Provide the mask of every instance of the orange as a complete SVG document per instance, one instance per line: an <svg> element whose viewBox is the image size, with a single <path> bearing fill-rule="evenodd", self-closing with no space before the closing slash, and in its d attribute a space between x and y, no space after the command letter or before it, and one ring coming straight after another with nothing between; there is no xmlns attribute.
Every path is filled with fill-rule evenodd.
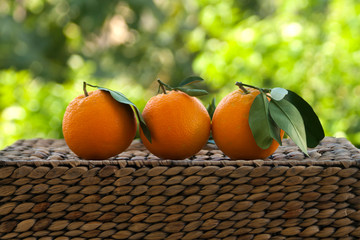
<svg viewBox="0 0 360 240"><path fill-rule="evenodd" d="M136 133L137 123L133 111L129 105L120 103L113 99L108 91L97 90L89 92L88 96L82 95L75 98L67 107L63 118L63 133L66 143L73 152L80 157L86 159L106 159L122 152L130 145Z"/></svg>
<svg viewBox="0 0 360 240"><path fill-rule="evenodd" d="M207 142L210 134L211 124L210 117L206 109L198 99L190 96L183 92L179 91L171 91L166 94L159 94L151 98L147 103L142 114L145 121L150 131L152 142L150 143L140 129L140 136L144 144L149 151L160 158L167 159L184 159L192 156L202 149Z"/></svg>
<svg viewBox="0 0 360 240"><path fill-rule="evenodd" d="M256 96L261 93L257 90L252 88L246 88L249 92L248 94L240 89L234 91L223 98L218 105L215 110L212 121L212 135L215 142L219 149L232 159L263 159L269 156L278 148L279 145L274 139L269 148L265 149L260 148L256 143L251 131L248 121L250 108ZM283 135L284 131L281 131L281 135Z"/></svg>

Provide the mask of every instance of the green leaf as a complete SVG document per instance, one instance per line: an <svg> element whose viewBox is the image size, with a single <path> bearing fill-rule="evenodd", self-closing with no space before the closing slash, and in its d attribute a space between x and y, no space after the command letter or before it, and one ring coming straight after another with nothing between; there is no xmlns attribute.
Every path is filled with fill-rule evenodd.
<svg viewBox="0 0 360 240"><path fill-rule="evenodd" d="M275 100L279 101L283 99L288 93L288 91L286 89L277 87L278 88L273 88L270 93L272 98Z"/></svg>
<svg viewBox="0 0 360 240"><path fill-rule="evenodd" d="M143 119L142 115L139 110L138 108L134 107L139 123L142 130L145 136L151 144L151 141L152 143L151 135L150 131L146 124L145 120Z"/></svg>
<svg viewBox="0 0 360 240"><path fill-rule="evenodd" d="M136 116L141 128L142 128L144 134L151 144L151 136L150 131L147 126L139 110L134 103L132 103L129 99L125 97L125 95L119 92L102 87L97 86L86 83L89 86L97 88L100 90L109 92L112 97L117 101L121 103L126 104L131 106Z"/></svg>
<svg viewBox="0 0 360 240"><path fill-rule="evenodd" d="M211 102L209 104L207 108L207 110L212 120L212 118L216 108L216 101L214 97Z"/></svg>
<svg viewBox="0 0 360 240"><path fill-rule="evenodd" d="M251 106L249 113L249 125L255 140L257 144L260 148L265 149L269 148L273 141L273 137L271 135L271 127L269 121L269 102L266 95L263 91L260 91L260 94L256 96Z"/></svg>
<svg viewBox="0 0 360 240"><path fill-rule="evenodd" d="M205 90L201 89L190 89L182 87L177 87L175 88L174 89L174 90L178 90L183 92L191 96L201 96L206 95L209 93Z"/></svg>
<svg viewBox="0 0 360 240"><path fill-rule="evenodd" d="M260 148L265 149L269 148L273 141L274 138L281 143L280 133L280 129L274 123L270 121L269 108L269 102L266 95L263 91L260 91L260 94L256 96L251 106L249 114L249 125L252 133L257 144Z"/></svg>
<svg viewBox="0 0 360 240"><path fill-rule="evenodd" d="M109 92L114 99L119 102L122 103L130 105L134 107L136 107L135 104L134 104L122 94L122 93L105 88L101 87L98 87L99 90L101 90Z"/></svg>
<svg viewBox="0 0 360 240"><path fill-rule="evenodd" d="M270 101L269 110L272 118L279 128L283 129L287 134L299 147L306 155L307 153L306 133L303 120L300 113L295 106L283 98L282 100L278 101L274 100Z"/></svg>
<svg viewBox="0 0 360 240"><path fill-rule="evenodd" d="M302 98L294 92L288 90L288 94L284 98L291 103L297 108L301 115L303 119L305 127L306 134L307 146L310 148L316 147L319 143L324 137L325 136L323 128L320 121L318 117L310 105Z"/></svg>
<svg viewBox="0 0 360 240"><path fill-rule="evenodd" d="M253 103L249 113L249 124L256 142L257 142L258 146L266 150L272 143L273 139L277 141L282 146L282 140L280 134L281 129L277 125L272 118L269 113L269 103L267 95L263 90L260 90L261 94L260 94L254 99L255 105Z"/></svg>
<svg viewBox="0 0 360 240"><path fill-rule="evenodd" d="M268 117L269 117L270 131L271 137L276 140L279 144L280 145L282 145L282 141L280 133L281 133L281 129L280 129L272 118L269 112Z"/></svg>
<svg viewBox="0 0 360 240"><path fill-rule="evenodd" d="M197 82L203 81L204 80L200 77L196 76L192 76L188 77L181 82L180 81L179 87L183 87L183 86Z"/></svg>

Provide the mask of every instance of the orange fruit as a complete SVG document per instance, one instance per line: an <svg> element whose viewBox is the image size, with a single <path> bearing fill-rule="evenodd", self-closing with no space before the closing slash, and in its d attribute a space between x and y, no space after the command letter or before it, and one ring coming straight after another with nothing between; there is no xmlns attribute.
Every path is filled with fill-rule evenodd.
<svg viewBox="0 0 360 240"><path fill-rule="evenodd" d="M247 95L243 90L239 89L232 92L223 98L219 103L215 110L212 121L212 135L215 142L219 149L232 159L263 159L271 155L278 148L279 144L274 139L269 148L265 149L260 148L256 143L251 131L248 120L249 118L249 112L252 104L256 96L261 93L257 90L252 88L246 88L249 92ZM284 133L281 129L281 137Z"/></svg>
<svg viewBox="0 0 360 240"><path fill-rule="evenodd" d="M63 133L66 143L73 152L80 157L86 159L106 159L122 152L130 145L136 133L137 123L133 111L130 106L116 101L108 92L100 90L96 90L88 93L88 96L82 95L75 98L67 107L63 118Z"/></svg>
<svg viewBox="0 0 360 240"><path fill-rule="evenodd" d="M206 109L198 99L190 96L183 92L179 91L170 91L166 93L159 94L151 98L147 103L143 111L142 115L150 131L152 142L150 143L144 135L140 128L140 136L144 144L149 151L160 158L167 159L184 159L193 155L200 151L207 142L210 134L211 124L210 117Z"/></svg>

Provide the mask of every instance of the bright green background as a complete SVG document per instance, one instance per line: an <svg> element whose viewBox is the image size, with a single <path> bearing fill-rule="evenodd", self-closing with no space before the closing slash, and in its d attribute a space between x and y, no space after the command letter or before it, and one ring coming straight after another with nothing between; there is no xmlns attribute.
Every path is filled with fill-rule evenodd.
<svg viewBox="0 0 360 240"><path fill-rule="evenodd" d="M22 1L0 0L0 149L20 138L62 138L61 123L63 114L69 101L81 93L83 81L121 91L141 109L148 99L156 93L157 87L154 81L158 78L173 85L190 75L199 75L207 81L201 86L209 90L210 96L200 98L206 106L214 96L218 102L222 97L235 89L235 80L262 87L284 87L297 92L311 104L318 115L328 136L346 137L359 147L360 140L360 2L353 0L299 0L295 1L245 0L189 0L177 1L159 0L105 1L71 0L26 0Z"/></svg>

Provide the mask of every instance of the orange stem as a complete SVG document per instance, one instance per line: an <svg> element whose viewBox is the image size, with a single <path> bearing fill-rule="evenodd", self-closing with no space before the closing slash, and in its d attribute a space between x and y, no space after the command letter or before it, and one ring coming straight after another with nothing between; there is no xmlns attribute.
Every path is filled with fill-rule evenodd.
<svg viewBox="0 0 360 240"><path fill-rule="evenodd" d="M87 83L85 82L83 82L83 89L85 97L89 96L88 91L87 93L86 87Z"/></svg>

